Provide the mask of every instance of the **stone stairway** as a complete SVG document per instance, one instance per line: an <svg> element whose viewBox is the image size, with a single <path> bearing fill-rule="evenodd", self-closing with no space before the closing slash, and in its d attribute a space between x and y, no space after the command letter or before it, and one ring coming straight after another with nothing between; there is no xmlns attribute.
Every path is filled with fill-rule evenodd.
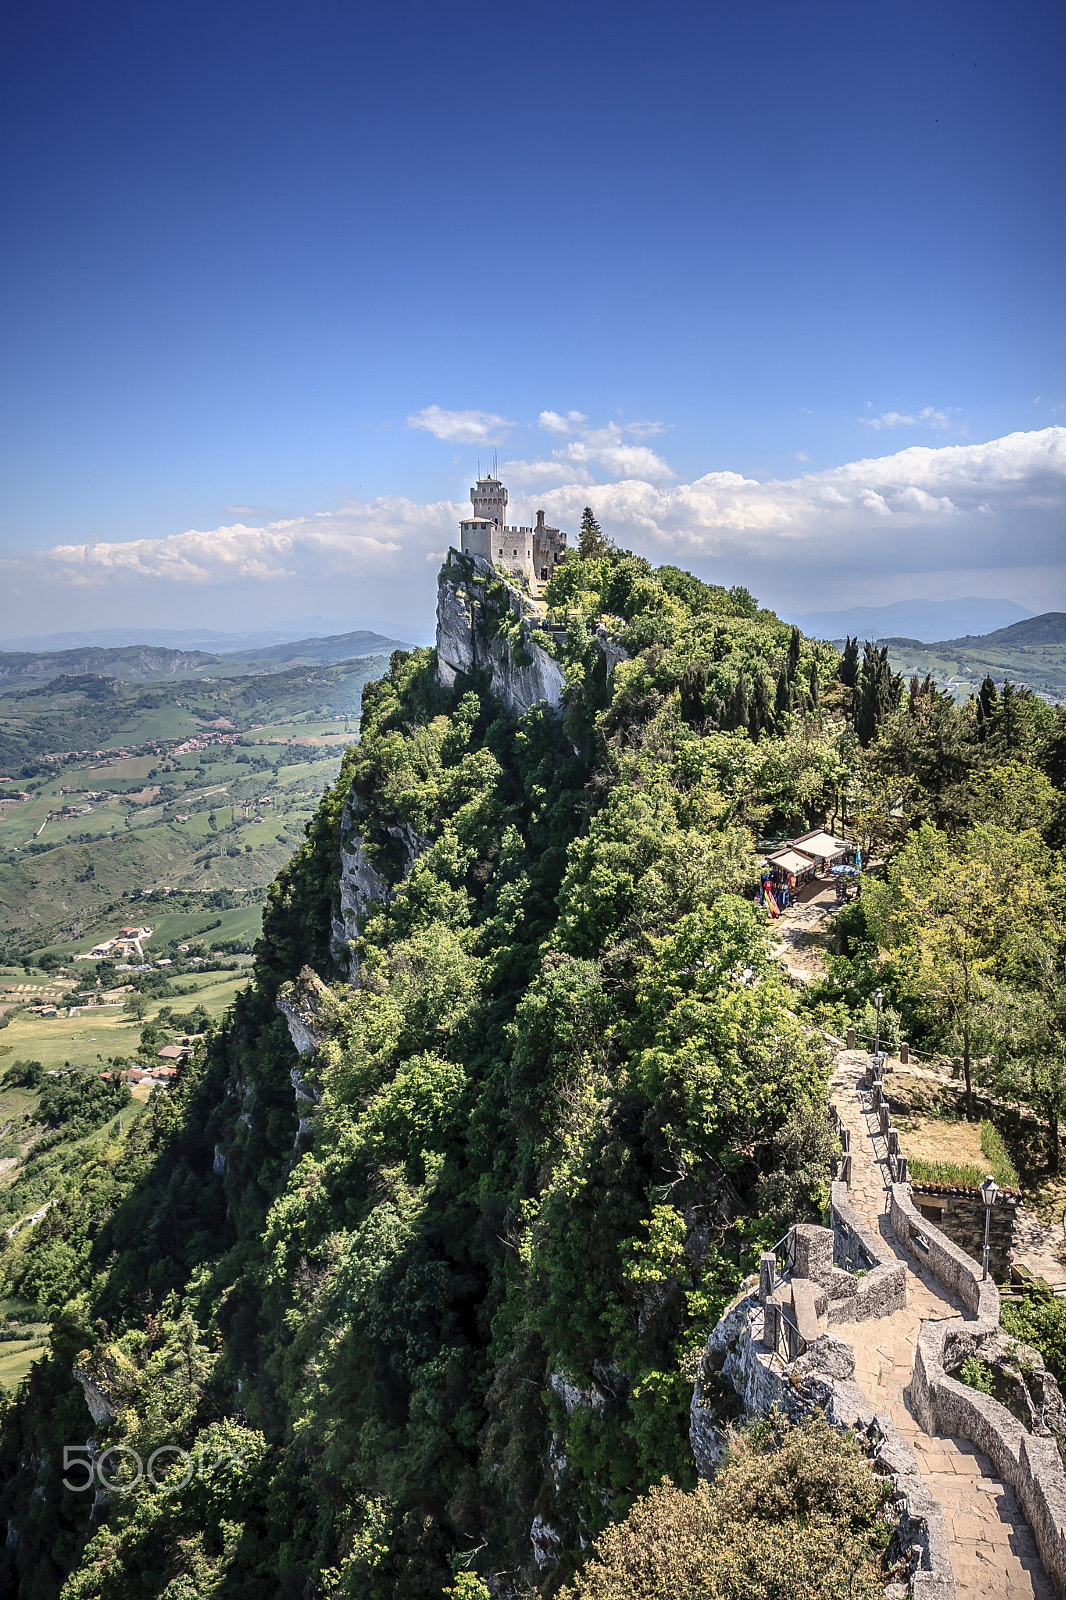
<svg viewBox="0 0 1066 1600"><path fill-rule="evenodd" d="M867 1228L906 1266L906 1307L883 1317L839 1325L834 1331L854 1348L856 1381L875 1410L886 1413L917 1456L924 1483L943 1509L958 1600L1055 1600L1056 1590L1041 1562L1032 1533L1009 1486L996 1477L991 1461L965 1439L927 1436L916 1419L908 1393L919 1330L924 1321L964 1320L963 1305L898 1243L887 1214L887 1146L863 1083L868 1057L863 1051L840 1051L829 1091L841 1122L851 1133L852 1176L848 1199Z"/></svg>

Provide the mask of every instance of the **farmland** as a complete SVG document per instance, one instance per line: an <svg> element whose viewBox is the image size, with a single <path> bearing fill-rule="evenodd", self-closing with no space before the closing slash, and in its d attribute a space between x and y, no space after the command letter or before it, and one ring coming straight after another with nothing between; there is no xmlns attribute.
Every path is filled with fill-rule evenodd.
<svg viewBox="0 0 1066 1600"><path fill-rule="evenodd" d="M108 931L109 922L136 920L130 903L166 887L209 899L219 890L235 891L246 913L239 938L251 942L265 889L297 846L324 787L336 773L344 748L357 734L362 686L385 668L383 657L370 657L326 666L314 664L248 677L143 686L105 678L55 679L44 689L20 689L0 697L0 951L11 955L72 954Z"/></svg>

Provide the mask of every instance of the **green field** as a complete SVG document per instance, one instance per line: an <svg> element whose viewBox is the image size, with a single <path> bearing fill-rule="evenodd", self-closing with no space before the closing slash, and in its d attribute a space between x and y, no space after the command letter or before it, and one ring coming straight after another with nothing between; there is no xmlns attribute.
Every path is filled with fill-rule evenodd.
<svg viewBox="0 0 1066 1600"><path fill-rule="evenodd" d="M243 962L239 971L183 972L172 981L191 992L178 998L160 999L151 1004L144 1019L135 1020L119 1006L94 1006L70 1016L45 1018L18 1011L0 1032L0 1076L13 1059L39 1060L45 1069L72 1064L102 1064L114 1056L134 1056L144 1021L154 1020L163 1004L186 1011L202 1004L212 1021L219 1022L240 990L248 984L249 966ZM0 1095L0 1120L21 1116L35 1098L23 1089L5 1089ZM24 975L9 967L0 978L0 984L19 981ZM119 983L124 975L116 973L114 982Z"/></svg>
<svg viewBox="0 0 1066 1600"><path fill-rule="evenodd" d="M0 1345L0 1381L6 1389L11 1390L27 1375L33 1363L46 1353L49 1342L46 1334L24 1342L5 1342Z"/></svg>
<svg viewBox="0 0 1066 1600"><path fill-rule="evenodd" d="M0 950L21 956L51 949L64 955L113 930L108 922L138 920L131 902L166 886L208 895L221 888L260 897L301 840L323 789L335 777L345 746L358 734L361 688L385 665L380 657L246 678L145 687L88 680L0 696L0 796ZM89 753L71 754L71 747L88 743ZM192 924L176 932L193 938ZM218 937L246 938L237 930Z"/></svg>

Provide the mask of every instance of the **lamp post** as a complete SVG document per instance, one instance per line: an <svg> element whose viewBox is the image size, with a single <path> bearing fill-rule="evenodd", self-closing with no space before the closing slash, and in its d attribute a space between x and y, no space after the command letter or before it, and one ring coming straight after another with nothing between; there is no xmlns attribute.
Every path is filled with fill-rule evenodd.
<svg viewBox="0 0 1066 1600"><path fill-rule="evenodd" d="M989 1276L989 1238L991 1210L1000 1192L999 1186L990 1174L980 1185L980 1191L985 1208L985 1229L983 1253L983 1280L987 1280Z"/></svg>
<svg viewBox="0 0 1066 1600"><path fill-rule="evenodd" d="M879 1044L881 1012L883 1001L883 993L879 987L875 992L873 997L876 1009L875 1038L875 1048L874 1052L875 1056L880 1054Z"/></svg>

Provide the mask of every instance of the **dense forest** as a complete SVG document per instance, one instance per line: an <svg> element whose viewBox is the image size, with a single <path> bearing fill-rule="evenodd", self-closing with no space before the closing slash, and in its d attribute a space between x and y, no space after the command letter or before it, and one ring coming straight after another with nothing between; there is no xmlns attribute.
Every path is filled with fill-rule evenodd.
<svg viewBox="0 0 1066 1600"><path fill-rule="evenodd" d="M126 1136L100 1142L57 1206L5 1244L3 1291L51 1319L51 1350L7 1403L0 1440L0 1514L11 1531L0 1557L0 1589L28 1600L345 1596L369 1600L623 1592L586 1565L595 1540L606 1560L639 1539L670 1479L669 1514L741 1528L760 1502L751 1461L832 1459L858 1506L858 1465L829 1430L801 1449L795 1437L741 1447L714 1504L698 1484L687 1429L694 1375L708 1332L764 1249L794 1220L821 1218L835 1146L825 1111L829 1032L865 1025L880 986L887 1025L965 1058L966 1093L986 1078L1046 1119L1050 1162L1065 1101L1061 848L1066 840L1066 716L1032 695L989 681L968 705L893 673L885 650L811 642L738 589L726 590L611 548L593 526L549 583L544 643L566 672L564 707L508 715L479 669L442 688L433 649L395 652L385 676L363 688L361 733L268 899L252 982L222 1028L208 1030L174 1089L159 1089ZM828 822L880 864L846 912L824 978L802 992L789 983L758 901L759 843ZM451 555L450 568L498 648L519 664L528 645L501 583ZM384 891L363 908L353 951L339 942L341 851L357 852ZM87 1442L109 1455L113 1491L83 1492L70 1462ZM312 1017L316 1048L298 1057L277 997ZM123 1463L173 1445L188 1453L157 1458L155 1478L123 1483Z"/></svg>

